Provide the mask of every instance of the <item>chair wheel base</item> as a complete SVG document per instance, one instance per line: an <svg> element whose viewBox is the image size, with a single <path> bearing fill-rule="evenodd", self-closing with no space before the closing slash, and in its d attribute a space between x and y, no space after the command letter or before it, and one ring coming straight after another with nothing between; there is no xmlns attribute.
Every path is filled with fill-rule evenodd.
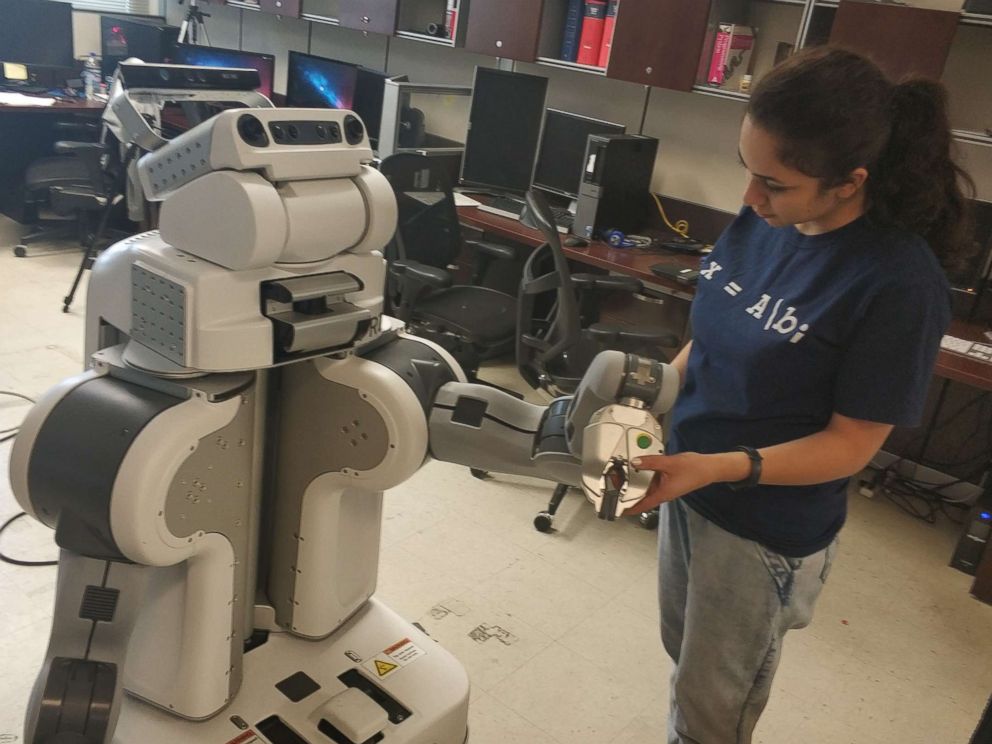
<svg viewBox="0 0 992 744"><path fill-rule="evenodd" d="M641 524L645 529L650 530L658 529L660 518L658 510L653 510L648 512L643 513L638 517Z"/></svg>
<svg viewBox="0 0 992 744"><path fill-rule="evenodd" d="M14 247L13 252L16 257L26 257L27 253L27 248L24 244L19 244Z"/></svg>
<svg viewBox="0 0 992 744"><path fill-rule="evenodd" d="M63 304L62 309L62 313L68 313L70 309L70 305L68 304Z"/></svg>
<svg viewBox="0 0 992 744"><path fill-rule="evenodd" d="M533 522L535 529L543 533L549 533L553 531L553 516L547 512L541 512L535 517Z"/></svg>
<svg viewBox="0 0 992 744"><path fill-rule="evenodd" d="M470 471L473 477L482 480L487 480L491 477L488 471L480 469L474 468L470 468Z"/></svg>

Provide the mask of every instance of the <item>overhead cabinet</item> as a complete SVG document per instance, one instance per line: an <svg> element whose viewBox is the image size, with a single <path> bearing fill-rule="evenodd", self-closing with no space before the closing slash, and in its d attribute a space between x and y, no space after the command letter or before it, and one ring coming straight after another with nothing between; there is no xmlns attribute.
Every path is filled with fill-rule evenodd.
<svg viewBox="0 0 992 744"><path fill-rule="evenodd" d="M538 43L545 0L471 0L465 46L467 50L481 54L529 62L536 61L538 54Z"/></svg>
<svg viewBox="0 0 992 744"><path fill-rule="evenodd" d="M390 35L395 33L397 26L398 0L339 0L338 19L340 25L346 27L362 31Z"/></svg>

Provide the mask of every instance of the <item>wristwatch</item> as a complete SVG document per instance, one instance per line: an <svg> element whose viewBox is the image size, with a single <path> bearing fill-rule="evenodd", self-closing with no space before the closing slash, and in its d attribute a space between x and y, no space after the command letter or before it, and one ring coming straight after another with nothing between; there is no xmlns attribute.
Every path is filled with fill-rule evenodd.
<svg viewBox="0 0 992 744"><path fill-rule="evenodd" d="M733 451L740 451L745 453L748 457L750 461L750 472L748 476L742 480L725 483L732 490L737 491L751 488L757 485L761 476L763 458L755 448L742 445L735 447Z"/></svg>

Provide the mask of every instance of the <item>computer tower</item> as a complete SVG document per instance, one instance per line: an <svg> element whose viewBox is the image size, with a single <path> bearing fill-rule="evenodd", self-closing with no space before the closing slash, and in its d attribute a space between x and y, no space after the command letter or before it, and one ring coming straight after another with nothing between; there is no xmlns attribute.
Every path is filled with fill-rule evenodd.
<svg viewBox="0 0 992 744"><path fill-rule="evenodd" d="M975 575L989 544L992 533L992 495L984 493L972 509L964 525L964 529L954 552L950 566L970 575Z"/></svg>
<svg viewBox="0 0 992 744"><path fill-rule="evenodd" d="M617 230L627 233L635 232L645 227L650 203L650 183L659 144L656 138L638 135L590 135L587 142L573 231L578 236L597 239L605 230Z"/></svg>

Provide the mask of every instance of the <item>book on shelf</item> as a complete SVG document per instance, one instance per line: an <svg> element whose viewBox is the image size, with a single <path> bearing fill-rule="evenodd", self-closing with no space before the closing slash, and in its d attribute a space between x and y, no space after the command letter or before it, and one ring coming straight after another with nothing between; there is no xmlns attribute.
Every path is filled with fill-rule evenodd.
<svg viewBox="0 0 992 744"><path fill-rule="evenodd" d="M445 18L445 30L448 39L455 39L457 31L457 25L460 0L447 0Z"/></svg>
<svg viewBox="0 0 992 744"><path fill-rule="evenodd" d="M580 64L594 66L598 65L603 36L607 6L606 0L584 0L582 26L578 53L576 61Z"/></svg>
<svg viewBox="0 0 992 744"><path fill-rule="evenodd" d="M603 36L598 63L598 66L605 69L608 65L616 23L616 18L618 10L619 0L609 0L603 30Z"/></svg>
<svg viewBox="0 0 992 744"><path fill-rule="evenodd" d="M560 57L564 61L573 62L577 60L582 27L584 0L568 0L566 11Z"/></svg>
<svg viewBox="0 0 992 744"><path fill-rule="evenodd" d="M755 29L747 26L720 22L717 27L707 77L708 86L738 90L742 79L752 71L752 54L755 42Z"/></svg>

